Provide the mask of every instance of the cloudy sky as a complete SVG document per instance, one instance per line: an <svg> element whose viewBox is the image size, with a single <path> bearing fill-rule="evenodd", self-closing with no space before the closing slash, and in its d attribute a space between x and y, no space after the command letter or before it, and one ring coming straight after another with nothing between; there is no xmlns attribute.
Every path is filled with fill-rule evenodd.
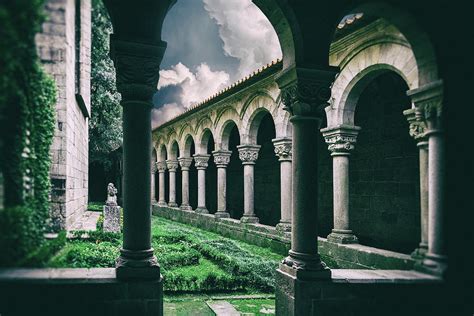
<svg viewBox="0 0 474 316"><path fill-rule="evenodd" d="M261 11L249 0L179 0L168 14L164 22L162 37L169 44L162 62L157 92L154 97L154 105L152 127L158 126L193 105L212 95L227 86L266 64L281 57L281 51L275 31Z"/></svg>

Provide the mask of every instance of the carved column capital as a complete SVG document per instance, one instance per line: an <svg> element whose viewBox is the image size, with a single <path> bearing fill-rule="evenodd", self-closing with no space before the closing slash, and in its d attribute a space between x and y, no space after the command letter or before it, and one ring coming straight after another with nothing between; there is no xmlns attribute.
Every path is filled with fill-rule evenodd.
<svg viewBox="0 0 474 316"><path fill-rule="evenodd" d="M258 153L260 149L260 145L247 144L245 145L238 145L237 148L239 152L239 157L242 162L242 164L246 165L247 164L251 164L253 165L258 158Z"/></svg>
<svg viewBox="0 0 474 316"><path fill-rule="evenodd" d="M279 158L279 161L291 161L292 159L292 140L289 138L276 138L272 140L275 148L274 151L275 155Z"/></svg>
<svg viewBox="0 0 474 316"><path fill-rule="evenodd" d="M331 94L331 87L339 68L329 67L323 70L317 69L294 67L289 69L280 75L276 80L281 90L280 97L280 102L283 103L285 109L292 115L315 117L321 118L324 114L324 108L329 105Z"/></svg>
<svg viewBox="0 0 474 316"><path fill-rule="evenodd" d="M328 145L328 149L331 153L332 156L341 155L349 155L351 151L355 148L355 144L357 140L357 135L361 128L357 126L343 125L321 129L326 142Z"/></svg>
<svg viewBox="0 0 474 316"><path fill-rule="evenodd" d="M156 165L158 172L162 173L166 171L167 169L167 165L166 161L159 161L161 162L157 162Z"/></svg>
<svg viewBox="0 0 474 316"><path fill-rule="evenodd" d="M114 63L116 71L117 90L121 93L123 101L140 101L151 102L152 95L156 92L159 76L160 64L166 48L166 42L154 43L145 43L126 41L119 39L111 34L110 49L110 55Z"/></svg>
<svg viewBox="0 0 474 316"><path fill-rule="evenodd" d="M439 80L415 89L410 90L406 93L411 99L419 113L419 116L423 115L426 122L427 131L424 133L430 133L439 131L442 129L441 122L443 107L443 80Z"/></svg>
<svg viewBox="0 0 474 316"><path fill-rule="evenodd" d="M168 168L169 172L176 172L177 168L178 170L179 165L178 160L166 160L167 170Z"/></svg>
<svg viewBox="0 0 474 316"><path fill-rule="evenodd" d="M194 157L195 165L197 169L205 170L208 166L208 163L210 156L209 154L195 154Z"/></svg>
<svg viewBox="0 0 474 316"><path fill-rule="evenodd" d="M407 119L409 126L409 135L414 138L418 145L423 142L426 142L427 140L426 134L427 128L424 112L419 108L413 108L408 110L403 111L403 113Z"/></svg>
<svg viewBox="0 0 474 316"><path fill-rule="evenodd" d="M193 159L192 157L179 157L178 160L182 170L189 170L190 167L192 163Z"/></svg>
<svg viewBox="0 0 474 316"><path fill-rule="evenodd" d="M152 162L151 165L151 173L153 174L157 172L157 164L156 162Z"/></svg>
<svg viewBox="0 0 474 316"><path fill-rule="evenodd" d="M216 166L219 168L225 168L230 163L230 159L232 152L233 151L223 150L217 150L212 152Z"/></svg>

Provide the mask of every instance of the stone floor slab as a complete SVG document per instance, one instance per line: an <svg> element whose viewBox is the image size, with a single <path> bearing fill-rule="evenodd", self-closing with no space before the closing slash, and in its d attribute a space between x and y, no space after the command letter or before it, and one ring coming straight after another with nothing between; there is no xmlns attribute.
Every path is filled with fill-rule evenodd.
<svg viewBox="0 0 474 316"><path fill-rule="evenodd" d="M206 301L207 305L211 308L216 315L217 316L240 316L240 314L235 308L233 305L226 301L220 300L222 301Z"/></svg>

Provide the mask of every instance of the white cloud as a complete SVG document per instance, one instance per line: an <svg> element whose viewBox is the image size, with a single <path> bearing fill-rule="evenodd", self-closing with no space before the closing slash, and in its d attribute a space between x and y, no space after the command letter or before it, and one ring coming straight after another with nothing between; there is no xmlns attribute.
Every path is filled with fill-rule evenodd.
<svg viewBox="0 0 474 316"><path fill-rule="evenodd" d="M246 76L258 68L282 56L279 40L273 27L264 14L249 0L203 0L205 8L218 25L219 30L219 34L224 44L223 47L225 54L237 58L240 62L237 77Z"/></svg>
<svg viewBox="0 0 474 316"><path fill-rule="evenodd" d="M196 69L194 73L187 67L180 62L167 70L161 70L158 85L159 89L169 86L177 86L181 88L178 96L175 102L167 104L153 111L152 123L153 127L165 122L191 106L196 104L213 95L225 87L229 84L229 75L224 71L212 71L206 63L201 63Z"/></svg>

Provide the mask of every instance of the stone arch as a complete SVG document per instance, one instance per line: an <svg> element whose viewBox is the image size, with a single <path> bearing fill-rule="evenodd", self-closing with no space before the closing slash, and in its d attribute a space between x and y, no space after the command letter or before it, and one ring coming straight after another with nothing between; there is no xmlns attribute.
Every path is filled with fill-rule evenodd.
<svg viewBox="0 0 474 316"><path fill-rule="evenodd" d="M162 144L159 145L158 154L158 160L159 162L166 161L168 155L167 154L167 149L166 145L162 143Z"/></svg>
<svg viewBox="0 0 474 316"><path fill-rule="evenodd" d="M418 71L418 85L421 86L438 80L438 68L436 60L435 51L431 42L427 34L411 14L401 9L395 5L382 2L369 2L353 6L340 15L340 19L349 12L362 12L368 16L381 17L397 28L409 43L414 56Z"/></svg>
<svg viewBox="0 0 474 316"><path fill-rule="evenodd" d="M196 145L196 149L197 153L202 154L206 154L209 141L211 138L212 136L212 139L215 139L213 134L210 128L205 128L199 135L197 139L198 139L198 143L194 145Z"/></svg>
<svg viewBox="0 0 474 316"><path fill-rule="evenodd" d="M222 111L218 114L215 124L216 145L221 149L228 149L230 132L234 123L238 130L240 135L239 126L241 122L240 117L235 109L231 107L227 107Z"/></svg>
<svg viewBox="0 0 474 316"><path fill-rule="evenodd" d="M219 143L220 149L229 150L229 146L230 136L233 128L235 127L240 137L240 132L238 124L233 120L229 119L224 124L223 123L218 135L219 139Z"/></svg>
<svg viewBox="0 0 474 316"><path fill-rule="evenodd" d="M178 157L180 153L180 150L178 142L176 139L174 139L170 142L169 147L169 154L168 159L172 160L176 160Z"/></svg>
<svg viewBox="0 0 474 316"><path fill-rule="evenodd" d="M326 109L328 117L328 126L335 126L341 124L353 125L355 109L359 96L367 85L376 77L388 71L393 71L402 77L408 85L409 89L413 89L419 86L418 68L416 62L415 57L411 49L406 46L394 43L384 43L371 46L361 51L348 62L335 80L332 90L332 96L333 104Z"/></svg>
<svg viewBox="0 0 474 316"><path fill-rule="evenodd" d="M246 144L255 144L257 135L258 128L260 121L265 113L270 113L274 122L276 127L276 123L278 116L277 114L278 110L278 106L274 99L267 94L263 95L259 93L250 97L244 106L240 114L241 119L242 123L241 136L241 143Z"/></svg>
<svg viewBox="0 0 474 316"><path fill-rule="evenodd" d="M191 157L191 150L194 143L195 145L195 142L193 136L190 134L186 134L183 138L181 146L182 150L181 155L181 157Z"/></svg>

